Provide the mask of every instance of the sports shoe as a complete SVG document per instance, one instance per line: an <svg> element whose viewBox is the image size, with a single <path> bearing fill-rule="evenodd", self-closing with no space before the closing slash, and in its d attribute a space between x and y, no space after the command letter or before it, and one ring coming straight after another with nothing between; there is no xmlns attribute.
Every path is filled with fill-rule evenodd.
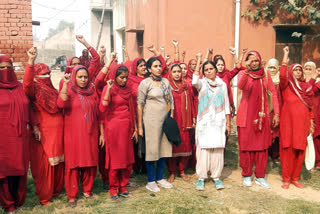
<svg viewBox="0 0 320 214"><path fill-rule="evenodd" d="M166 189L171 189L173 187L172 184L167 181L168 180L163 179L158 181L157 182L158 186L162 187Z"/></svg>
<svg viewBox="0 0 320 214"><path fill-rule="evenodd" d="M214 180L215 186L217 190L224 189L224 185L222 181L220 179L218 180Z"/></svg>
<svg viewBox="0 0 320 214"><path fill-rule="evenodd" d="M243 185L247 187L251 187L252 185L251 177L249 176L245 176L247 177L243 177Z"/></svg>
<svg viewBox="0 0 320 214"><path fill-rule="evenodd" d="M266 180L264 179L266 178L256 178L255 181L256 184L264 188L265 188L269 189L270 187Z"/></svg>
<svg viewBox="0 0 320 214"><path fill-rule="evenodd" d="M155 192L159 192L160 190L160 189L157 184L156 182L148 182L147 186L146 184L146 189L148 189L150 191Z"/></svg>
<svg viewBox="0 0 320 214"><path fill-rule="evenodd" d="M204 180L199 180L201 179L197 180L196 185L196 190L203 191L204 189Z"/></svg>

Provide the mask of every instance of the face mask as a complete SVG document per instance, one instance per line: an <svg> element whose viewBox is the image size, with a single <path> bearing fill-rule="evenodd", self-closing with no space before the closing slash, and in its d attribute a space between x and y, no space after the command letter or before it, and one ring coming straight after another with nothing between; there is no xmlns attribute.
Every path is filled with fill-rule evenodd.
<svg viewBox="0 0 320 214"><path fill-rule="evenodd" d="M0 82L5 83L10 83L15 81L16 80L16 76L14 72L14 69L12 68L10 69L4 69L0 70Z"/></svg>

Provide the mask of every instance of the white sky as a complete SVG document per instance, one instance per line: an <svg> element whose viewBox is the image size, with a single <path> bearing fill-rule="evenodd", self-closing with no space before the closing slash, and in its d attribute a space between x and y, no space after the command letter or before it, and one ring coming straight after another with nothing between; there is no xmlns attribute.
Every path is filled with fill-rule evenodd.
<svg viewBox="0 0 320 214"><path fill-rule="evenodd" d="M89 0L32 0L32 21L40 21L40 26L33 26L33 35L36 36L42 40L46 38L47 34L48 34L49 28L55 28L61 20L74 23L77 22L75 31L79 30L76 28L82 28L86 24L86 20L83 20L83 14L87 12L89 8L88 9L88 4ZM78 23L81 18L82 25Z"/></svg>

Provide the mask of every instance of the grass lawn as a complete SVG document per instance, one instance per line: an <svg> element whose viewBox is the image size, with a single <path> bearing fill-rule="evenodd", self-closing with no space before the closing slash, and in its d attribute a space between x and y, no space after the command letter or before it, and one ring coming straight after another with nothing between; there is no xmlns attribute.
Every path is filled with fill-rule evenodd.
<svg viewBox="0 0 320 214"><path fill-rule="evenodd" d="M209 180L205 182L205 191L199 191L195 190L196 175L191 175L192 179L187 182L183 181L178 176L173 183L174 188L169 190L161 189L160 193L150 193L145 187L147 179L146 176L137 176L130 181L136 182L138 186L128 188L135 194L134 198L123 199L120 203L111 202L108 192L103 190L101 179L97 177L95 181L94 192L97 198L90 200L86 200L80 197L78 201L78 206L74 209L66 207L67 199L65 191L58 197L53 199L53 203L46 207L40 206L36 195L33 181L30 174L28 181L28 189L27 198L23 210L18 212L19 213L86 213L179 213L183 214L188 213L291 213L319 213L320 208L319 202L308 200L307 198L297 199L289 199L273 192L272 190L265 190L258 187L245 188L241 184L241 176L236 176L234 180L228 177L235 171L239 172L237 140L233 135L229 141L225 158L228 163L224 170L224 178L225 189L220 191L215 190L213 182ZM319 194L319 183L320 171L315 171L309 172L304 168L301 174L301 181L306 187L310 187ZM268 175L274 175L273 177L280 177L281 170L280 166L269 162L267 172ZM299 194L299 189L297 189L297 194Z"/></svg>

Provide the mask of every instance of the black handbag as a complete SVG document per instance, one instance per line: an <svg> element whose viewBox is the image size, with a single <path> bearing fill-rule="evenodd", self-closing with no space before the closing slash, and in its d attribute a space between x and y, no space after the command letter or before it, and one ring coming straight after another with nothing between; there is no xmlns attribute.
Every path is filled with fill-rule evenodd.
<svg viewBox="0 0 320 214"><path fill-rule="evenodd" d="M169 112L165 119L163 123L163 131L166 135L169 142L177 147L181 144L181 138L178 125L176 121L172 118L170 116L170 112L172 111L169 111Z"/></svg>

